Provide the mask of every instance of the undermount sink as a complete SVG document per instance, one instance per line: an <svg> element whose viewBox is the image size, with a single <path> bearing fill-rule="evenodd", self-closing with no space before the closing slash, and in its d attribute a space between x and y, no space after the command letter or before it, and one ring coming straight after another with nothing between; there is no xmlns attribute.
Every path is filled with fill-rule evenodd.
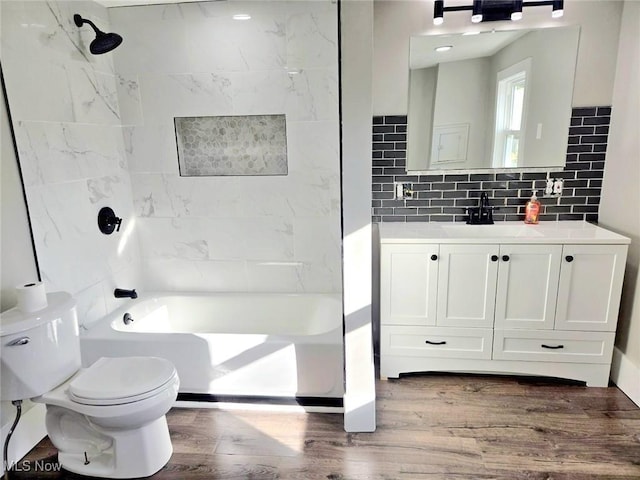
<svg viewBox="0 0 640 480"><path fill-rule="evenodd" d="M543 235L535 230L536 226L517 223L512 225L508 224L477 225L461 224L442 225L442 228L447 235L451 237L476 238L503 238L526 237L539 237Z"/></svg>

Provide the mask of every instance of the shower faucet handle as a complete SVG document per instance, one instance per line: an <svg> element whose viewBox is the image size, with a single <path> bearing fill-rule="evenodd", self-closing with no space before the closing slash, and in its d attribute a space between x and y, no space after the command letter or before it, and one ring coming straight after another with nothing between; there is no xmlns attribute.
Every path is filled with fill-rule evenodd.
<svg viewBox="0 0 640 480"><path fill-rule="evenodd" d="M116 232L119 232L122 221L122 218L113 216L110 220L112 225L116 225Z"/></svg>
<svg viewBox="0 0 640 480"><path fill-rule="evenodd" d="M98 214L98 224L100 231L104 234L109 235L115 231L119 232L122 221L122 218L116 216L113 210L109 207L103 207Z"/></svg>

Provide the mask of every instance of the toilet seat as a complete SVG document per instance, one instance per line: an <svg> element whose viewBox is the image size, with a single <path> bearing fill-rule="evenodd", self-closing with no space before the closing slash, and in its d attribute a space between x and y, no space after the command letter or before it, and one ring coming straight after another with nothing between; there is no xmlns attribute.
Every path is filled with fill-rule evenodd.
<svg viewBox="0 0 640 480"><path fill-rule="evenodd" d="M73 402L86 405L104 406L124 404L140 401L153 396L166 388L167 384L175 380L177 373L172 363L165 359L156 357L128 357L110 358L102 357L88 368L82 371L69 383L68 396Z"/></svg>

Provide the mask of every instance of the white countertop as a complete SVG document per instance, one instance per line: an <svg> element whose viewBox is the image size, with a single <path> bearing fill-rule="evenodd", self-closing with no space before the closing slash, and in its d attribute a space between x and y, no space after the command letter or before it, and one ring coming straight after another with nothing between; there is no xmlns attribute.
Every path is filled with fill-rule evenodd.
<svg viewBox="0 0 640 480"><path fill-rule="evenodd" d="M381 244L414 243L466 243L485 244L489 243L514 244L520 243L533 244L630 244L630 239L598 226L582 221L560 221L556 222L541 222L535 225L529 225L522 222L497 222L492 225L470 225L460 222L451 222L379 223L380 240Z"/></svg>

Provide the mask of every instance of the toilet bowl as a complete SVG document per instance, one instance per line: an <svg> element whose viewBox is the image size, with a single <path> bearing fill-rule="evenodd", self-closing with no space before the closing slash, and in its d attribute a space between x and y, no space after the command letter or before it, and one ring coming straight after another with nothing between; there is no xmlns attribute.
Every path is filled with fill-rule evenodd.
<svg viewBox="0 0 640 480"><path fill-rule="evenodd" d="M1 400L14 400L30 398L35 402L46 404L46 430L54 446L59 450L58 459L64 469L78 474L106 478L121 478L144 477L154 474L168 462L173 451L165 416L177 397L179 381L175 367L168 360L155 357L131 357L101 358L87 368L80 368L80 353L75 303L70 295L59 292L48 295L48 308L31 314L10 310L0 315L0 334L3 348L0 352L1 376Z"/></svg>

